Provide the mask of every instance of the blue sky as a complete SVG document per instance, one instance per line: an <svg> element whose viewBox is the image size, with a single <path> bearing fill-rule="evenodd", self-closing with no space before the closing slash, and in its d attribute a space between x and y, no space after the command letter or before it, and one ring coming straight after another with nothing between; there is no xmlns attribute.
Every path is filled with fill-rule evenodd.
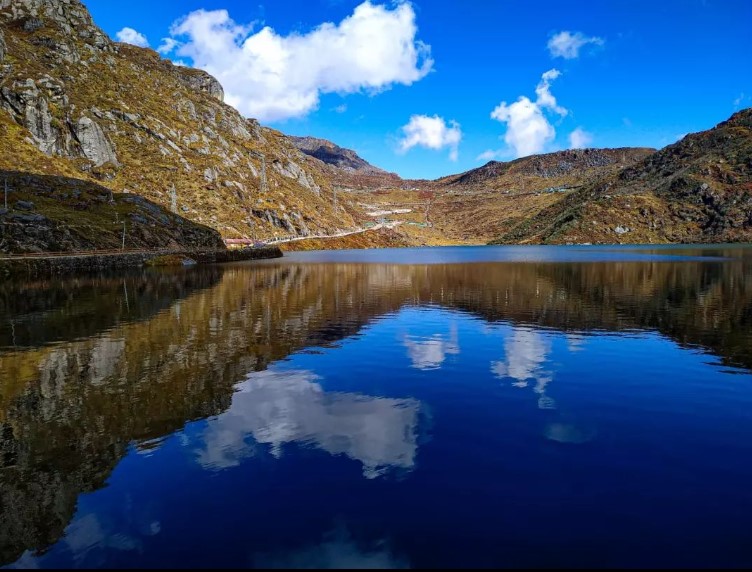
<svg viewBox="0 0 752 572"><path fill-rule="evenodd" d="M239 0L113 1L87 0L96 22L114 38L126 27L140 33L121 36L137 43L146 38L152 48L164 47L163 38L172 36L179 44L165 57L206 68L221 79L231 102L247 115L261 116L262 122L290 134L324 137L360 153L368 161L406 177L432 178L477 167L490 158L506 160L522 155L580 146L665 146L689 132L710 128L741 108L752 106L752 3L747 0L613 0L609 2L539 2L474 0L394 2L334 0L276 0L258 3Z"/></svg>

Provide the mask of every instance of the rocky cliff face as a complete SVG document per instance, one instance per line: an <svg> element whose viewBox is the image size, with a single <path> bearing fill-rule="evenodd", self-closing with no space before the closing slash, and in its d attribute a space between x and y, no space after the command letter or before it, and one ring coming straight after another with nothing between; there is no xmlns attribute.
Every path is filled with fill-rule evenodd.
<svg viewBox="0 0 752 572"><path fill-rule="evenodd" d="M243 116L222 102L224 95L221 85L206 72L173 65L153 51L111 41L94 23L80 0L0 0L0 168L37 173L64 175L98 182L113 191L136 193L195 222L213 226L226 237L266 238L278 234L327 232L356 225L361 212L342 198L335 202L327 168L296 149L285 136Z"/></svg>

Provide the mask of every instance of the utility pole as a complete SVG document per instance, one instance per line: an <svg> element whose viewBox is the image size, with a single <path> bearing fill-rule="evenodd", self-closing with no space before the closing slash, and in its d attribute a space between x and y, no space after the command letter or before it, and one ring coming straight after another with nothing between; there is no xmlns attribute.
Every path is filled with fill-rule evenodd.
<svg viewBox="0 0 752 572"><path fill-rule="evenodd" d="M124 250L125 245L126 233L126 222L124 219L123 223L123 227L122 244L121 250Z"/></svg>
<svg viewBox="0 0 752 572"><path fill-rule="evenodd" d="M178 213L176 188L174 184L172 184L171 191L170 190L171 205L171 209L174 215Z"/></svg>
<svg viewBox="0 0 752 572"><path fill-rule="evenodd" d="M268 193L268 184L266 172L266 166L265 157L263 154L261 157L261 193L265 195Z"/></svg>

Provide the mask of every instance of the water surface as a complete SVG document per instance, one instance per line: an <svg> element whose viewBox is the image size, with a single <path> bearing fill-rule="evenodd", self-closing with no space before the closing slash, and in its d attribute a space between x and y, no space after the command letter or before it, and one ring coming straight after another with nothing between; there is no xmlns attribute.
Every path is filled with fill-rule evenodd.
<svg viewBox="0 0 752 572"><path fill-rule="evenodd" d="M0 284L0 562L12 566L110 567L115 566L411 567L456 566L750 566L752 532L752 248L720 247L523 247L420 249L295 254L280 261Z"/></svg>

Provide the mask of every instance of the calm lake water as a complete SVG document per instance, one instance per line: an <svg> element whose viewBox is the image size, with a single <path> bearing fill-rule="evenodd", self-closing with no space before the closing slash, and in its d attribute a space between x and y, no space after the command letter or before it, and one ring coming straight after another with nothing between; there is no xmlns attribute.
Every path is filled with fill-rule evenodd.
<svg viewBox="0 0 752 572"><path fill-rule="evenodd" d="M264 566L293 567L566 566L752 566L752 247L525 247L421 249L296 254L261 263L0 284L0 563L17 567Z"/></svg>

